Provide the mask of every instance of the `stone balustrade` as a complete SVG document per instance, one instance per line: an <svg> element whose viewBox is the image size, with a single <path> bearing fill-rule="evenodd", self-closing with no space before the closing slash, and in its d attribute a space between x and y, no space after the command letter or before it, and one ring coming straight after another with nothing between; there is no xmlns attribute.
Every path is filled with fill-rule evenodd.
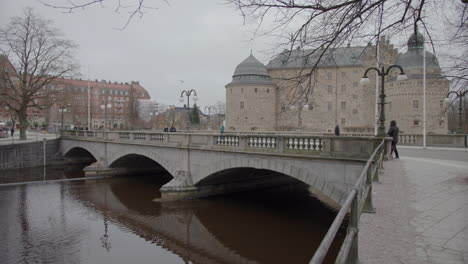
<svg viewBox="0 0 468 264"><path fill-rule="evenodd" d="M301 134L275 132L261 133L257 132L225 133L221 134L217 133L156 132L136 131L86 131L64 130L61 138L78 139L93 141L101 141L117 143L150 145L170 147L202 149L219 151L244 152L259 152L264 153L293 155L359 159L364 159L368 158L378 143L379 139L371 136L367 137L357 137L347 136L338 137L327 135L323 135L300 133Z"/></svg>

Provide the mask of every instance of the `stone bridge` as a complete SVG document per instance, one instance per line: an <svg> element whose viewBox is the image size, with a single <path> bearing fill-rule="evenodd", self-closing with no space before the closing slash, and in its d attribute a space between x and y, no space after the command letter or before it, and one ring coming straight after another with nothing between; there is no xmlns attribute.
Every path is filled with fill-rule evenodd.
<svg viewBox="0 0 468 264"><path fill-rule="evenodd" d="M60 150L66 158L82 157L86 156L95 161L91 166L85 168L86 175L92 175L140 173L153 173L160 176L164 174L168 181L161 189L162 199L179 199L192 198L278 186L302 183L309 185L312 194L330 206L339 207L358 178L368 158L381 139L373 137L342 137L278 133L229 133L224 134L192 133L162 133L144 132L62 131Z"/></svg>

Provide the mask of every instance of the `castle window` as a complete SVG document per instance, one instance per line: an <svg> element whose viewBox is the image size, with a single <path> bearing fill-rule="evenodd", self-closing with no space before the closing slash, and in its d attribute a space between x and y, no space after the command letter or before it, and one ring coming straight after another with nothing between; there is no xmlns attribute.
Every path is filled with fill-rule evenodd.
<svg viewBox="0 0 468 264"><path fill-rule="evenodd" d="M341 118L341 124L344 125L346 124L346 119L345 118Z"/></svg>
<svg viewBox="0 0 468 264"><path fill-rule="evenodd" d="M413 123L414 126L419 126L419 120L414 120Z"/></svg>
<svg viewBox="0 0 468 264"><path fill-rule="evenodd" d="M332 80L332 76L333 77L331 72L328 72L327 75L328 80Z"/></svg>
<svg viewBox="0 0 468 264"><path fill-rule="evenodd" d="M444 126L444 120L440 120L439 122L439 126L442 127Z"/></svg>
<svg viewBox="0 0 468 264"><path fill-rule="evenodd" d="M357 99L358 97L358 95L357 94L353 94L353 99Z"/></svg>
<svg viewBox="0 0 468 264"><path fill-rule="evenodd" d="M328 102L328 111L331 111L332 109L332 103L330 102Z"/></svg>
<svg viewBox="0 0 468 264"><path fill-rule="evenodd" d="M240 103L240 109L244 109L244 103L242 100Z"/></svg>
<svg viewBox="0 0 468 264"><path fill-rule="evenodd" d="M346 103L347 102L343 101L341 103L341 110L346 110Z"/></svg>
<svg viewBox="0 0 468 264"><path fill-rule="evenodd" d="M346 77L346 72L342 72L341 74L343 79L344 78Z"/></svg>
<svg viewBox="0 0 468 264"><path fill-rule="evenodd" d="M258 88L255 88L254 91L256 94L258 92Z"/></svg>
<svg viewBox="0 0 468 264"><path fill-rule="evenodd" d="M345 92L346 91L346 87L345 84L342 84L341 87L341 92Z"/></svg>
<svg viewBox="0 0 468 264"><path fill-rule="evenodd" d="M332 93L333 90L331 85L329 85L327 86L328 92L328 93Z"/></svg>
<svg viewBox="0 0 468 264"><path fill-rule="evenodd" d="M267 93L269 93L269 89L267 89Z"/></svg>
<svg viewBox="0 0 468 264"><path fill-rule="evenodd" d="M390 83L390 87L393 87L393 83Z"/></svg>
<svg viewBox="0 0 468 264"><path fill-rule="evenodd" d="M419 105L419 101L417 100L413 100L413 109L418 109Z"/></svg>

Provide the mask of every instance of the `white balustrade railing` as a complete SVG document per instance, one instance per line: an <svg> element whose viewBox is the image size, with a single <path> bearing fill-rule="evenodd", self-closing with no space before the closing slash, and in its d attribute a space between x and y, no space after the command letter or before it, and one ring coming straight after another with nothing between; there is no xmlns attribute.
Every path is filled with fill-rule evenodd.
<svg viewBox="0 0 468 264"><path fill-rule="evenodd" d="M348 145L338 144L341 147L337 149L332 147L336 142L345 141L349 142L350 140L358 144L373 146L373 142L379 139L372 137L360 138L311 135L300 134L295 136L290 133L281 136L279 133L262 135L258 134L253 135L234 133L215 134L213 133L182 133L174 132L170 133L135 131L84 131L64 130L62 134L62 138L83 138L95 141L105 141L117 143L121 141L126 144L137 144L141 143L167 146L172 147L187 147L219 150L224 148L235 151L249 151L268 152L282 154L320 155L322 157L329 156L337 156L341 152L349 156L354 149L366 149L368 147L343 149L343 146ZM356 153L356 157L366 157L369 153ZM331 154L332 149L335 149L333 155Z"/></svg>

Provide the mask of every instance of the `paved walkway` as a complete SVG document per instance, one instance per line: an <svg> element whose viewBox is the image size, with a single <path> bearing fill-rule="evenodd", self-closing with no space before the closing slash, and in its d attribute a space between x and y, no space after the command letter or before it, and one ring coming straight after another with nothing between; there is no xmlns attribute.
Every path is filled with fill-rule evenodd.
<svg viewBox="0 0 468 264"><path fill-rule="evenodd" d="M360 263L439 263L443 264L460 263L468 263L468 153L464 151L442 150L400 149L401 160L396 159L385 162L385 174L380 178L381 183L374 184L373 193L374 205L376 209L376 214L363 214L360 223Z"/></svg>
<svg viewBox="0 0 468 264"><path fill-rule="evenodd" d="M38 132L28 132L27 135L27 140L19 140L19 132L15 132L14 135L14 141L10 135L8 138L0 138L0 145L17 144L34 142L43 140L43 138L49 139L53 139L58 138L58 135L52 134L46 134Z"/></svg>

